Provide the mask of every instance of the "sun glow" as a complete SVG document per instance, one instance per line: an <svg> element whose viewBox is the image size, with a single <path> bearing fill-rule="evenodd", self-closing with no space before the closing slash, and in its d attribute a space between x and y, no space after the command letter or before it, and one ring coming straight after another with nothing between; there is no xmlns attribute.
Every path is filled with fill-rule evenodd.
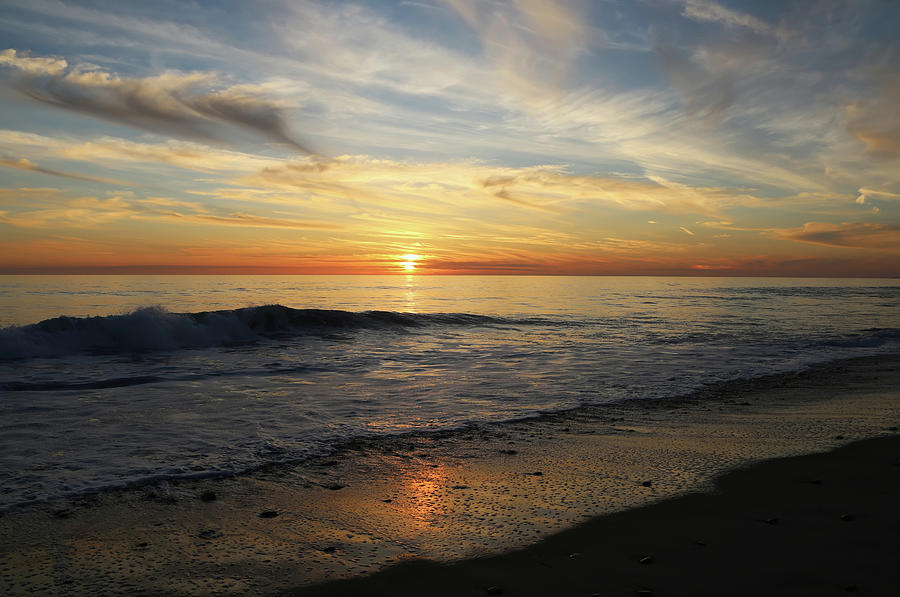
<svg viewBox="0 0 900 597"><path fill-rule="evenodd" d="M404 254L399 257L405 261L400 262L400 266L407 272L414 272L417 266L417 262L422 259L422 256L417 254Z"/></svg>

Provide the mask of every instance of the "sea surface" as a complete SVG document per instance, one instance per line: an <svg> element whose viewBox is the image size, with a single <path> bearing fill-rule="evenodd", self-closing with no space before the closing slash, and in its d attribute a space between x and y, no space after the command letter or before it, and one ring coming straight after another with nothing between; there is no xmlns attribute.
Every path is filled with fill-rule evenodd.
<svg viewBox="0 0 900 597"><path fill-rule="evenodd" d="M302 460L351 439L464 427L473 423L510 421L549 412L634 399L667 400L718 382L801 369L819 363L856 356L900 352L900 280L626 277L409 276L0 276L0 509L164 478L232 475L270 463Z"/></svg>

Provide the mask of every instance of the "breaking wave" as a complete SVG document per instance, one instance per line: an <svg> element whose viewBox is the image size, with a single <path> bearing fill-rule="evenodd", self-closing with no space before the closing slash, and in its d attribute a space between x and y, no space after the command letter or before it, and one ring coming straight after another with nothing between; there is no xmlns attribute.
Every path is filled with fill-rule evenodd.
<svg viewBox="0 0 900 597"><path fill-rule="evenodd" d="M90 317L61 316L29 325L0 329L0 360L9 360L81 354L133 353L231 345L256 342L264 339L312 333L324 333L337 329L398 329L440 325L478 326L510 324L512 320L464 313L422 314L381 311L354 312L318 309L296 309L278 305L268 305L236 309L182 314L170 312L158 307L141 308L128 314Z"/></svg>

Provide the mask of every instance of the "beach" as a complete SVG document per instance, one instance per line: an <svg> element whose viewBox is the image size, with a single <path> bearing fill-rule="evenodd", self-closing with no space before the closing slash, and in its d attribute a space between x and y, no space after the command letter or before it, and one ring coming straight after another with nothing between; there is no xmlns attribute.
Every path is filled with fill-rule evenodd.
<svg viewBox="0 0 900 597"><path fill-rule="evenodd" d="M167 595L378 594L648 594L749 594L822 595L858 590L860 594L888 594L897 581L897 497L900 357L885 354L812 367L805 371L723 383L681 398L587 407L514 422L475 425L461 430L350 441L326 456L295 465L273 465L245 475L217 479L169 480L14 509L0 517L0 588L4 594L163 594Z"/></svg>
<svg viewBox="0 0 900 597"><path fill-rule="evenodd" d="M548 538L537 545L511 554L448 565L420 562L399 565L372 577L286 593L293 595L574 595L764 595L817 596L855 594L895 596L900 576L896 561L900 548L900 513L896 507L900 493L900 437L894 436L860 441L830 452L773 460L718 477L713 491L685 496L599 518Z"/></svg>
<svg viewBox="0 0 900 597"><path fill-rule="evenodd" d="M268 597L357 595L513 596L900 595L900 100L900 1L756 2L749 0L224 0L218 1L0 0L0 535L0 597Z"/></svg>

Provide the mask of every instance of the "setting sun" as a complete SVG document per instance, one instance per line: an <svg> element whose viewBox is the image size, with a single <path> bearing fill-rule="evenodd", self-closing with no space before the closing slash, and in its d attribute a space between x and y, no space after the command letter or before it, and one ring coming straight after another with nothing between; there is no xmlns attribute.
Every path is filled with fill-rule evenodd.
<svg viewBox="0 0 900 597"><path fill-rule="evenodd" d="M412 272L416 270L417 262L422 259L422 256L417 254L405 254L400 256L403 260L400 264L404 271L408 272Z"/></svg>

